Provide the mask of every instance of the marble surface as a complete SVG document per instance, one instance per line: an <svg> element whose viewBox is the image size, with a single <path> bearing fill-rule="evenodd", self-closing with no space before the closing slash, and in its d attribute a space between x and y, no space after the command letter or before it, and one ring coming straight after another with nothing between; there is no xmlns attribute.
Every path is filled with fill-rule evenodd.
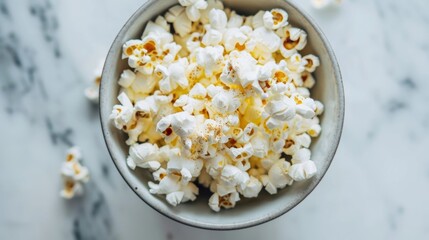
<svg viewBox="0 0 429 240"><path fill-rule="evenodd" d="M143 1L139 0L73 0L0 0L0 145L0 239L164 239L168 240L207 239L361 239L429 239L429 207L429 158L426 152L429 145L428 71L429 53L429 2L425 0L346 0L340 8L320 11L312 9L308 1L297 1L321 26L335 50L342 70L346 94L346 118L342 141L334 161L322 182L306 200L287 214L267 224L244 230L225 232L216 232L190 228L163 217L142 202L126 185L111 162L102 138L97 109L84 98L83 91L89 85L94 69L105 56L110 45L121 26ZM74 143L83 149L84 163L91 170L92 180L87 186L84 197L68 201L61 199L58 194L62 184L59 173L65 150Z"/></svg>

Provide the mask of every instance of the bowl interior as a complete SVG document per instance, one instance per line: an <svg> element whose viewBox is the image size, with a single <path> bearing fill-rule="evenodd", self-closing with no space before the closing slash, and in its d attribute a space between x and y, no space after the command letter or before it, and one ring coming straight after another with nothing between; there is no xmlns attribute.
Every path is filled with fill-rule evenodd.
<svg viewBox="0 0 429 240"><path fill-rule="evenodd" d="M149 193L147 182L153 179L146 169L130 170L126 164L126 158L128 154L128 148L125 144L126 136L114 127L108 118L113 106L117 103L117 96L119 89L117 82L122 71L128 67L127 62L121 59L121 52L122 46L127 40L140 38L146 23L160 14L164 13L168 7L177 4L177 0L154 1L150 0L141 7L130 19L119 33L110 50L104 68L100 92L100 110L102 127L107 146L114 162L124 179L140 198L155 209L165 215L186 224L203 228L216 229L232 229L252 226L272 219L286 212L295 206L307 196L316 186L327 170L334 155L340 139L344 113L344 102L342 82L336 60L325 38L318 28L312 21L289 2L278 0L252 0L240 1L228 0L224 1L225 5L242 14L253 14L260 10L268 10L276 7L285 9L289 15L289 22L294 25L305 30L308 34L308 44L302 53L312 53L320 57L321 65L315 73L317 84L311 91L312 97L323 102L326 110L321 118L322 131L320 136L313 140L311 147L313 159L318 168L318 174L311 179L303 182L296 182L291 186L279 191L277 195L270 195L263 190L257 199L243 199L238 202L236 208L215 213L210 210L207 204L210 192L200 188L200 195L196 201L172 207L164 200L164 196L160 197Z"/></svg>

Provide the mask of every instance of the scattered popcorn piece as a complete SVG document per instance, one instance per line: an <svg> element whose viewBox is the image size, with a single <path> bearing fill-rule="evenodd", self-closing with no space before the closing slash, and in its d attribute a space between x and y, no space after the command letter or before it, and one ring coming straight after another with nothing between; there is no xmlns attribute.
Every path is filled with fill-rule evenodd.
<svg viewBox="0 0 429 240"><path fill-rule="evenodd" d="M61 173L64 183L64 189L60 193L61 197L66 199L70 199L76 196L83 194L84 189L83 186L84 183L88 182L89 178L89 173L88 169L80 164L81 157L81 153L79 147L72 147L67 151L66 160L63 164L61 168Z"/></svg>
<svg viewBox="0 0 429 240"><path fill-rule="evenodd" d="M119 104L114 106L110 117L115 127L128 134L129 155L126 162L130 169L145 168L152 173L153 181L148 183L151 193L165 196L166 201L173 206L196 199L199 190L195 183L207 188L213 193L207 204L214 211L235 207L240 198L256 198L263 188L272 195L296 181L307 180L317 173L316 165L310 158L310 147L313 137L319 136L322 130L319 119L324 110L324 104L312 99L310 89L317 83L313 75L321 63L319 58L312 54L300 55L307 43L306 31L289 25L287 12L281 9L273 9L269 11L259 11L255 16L241 16L229 8L225 8L220 0L179 0L180 5L173 6L167 12L147 24L140 39L127 41L123 46L122 56L130 68L123 71L118 81L121 88L118 98ZM82 186L76 185L76 192Z"/></svg>
<svg viewBox="0 0 429 240"><path fill-rule="evenodd" d="M332 6L337 6L341 4L342 2L342 0L311 0L311 3L314 8L319 9L323 9Z"/></svg>
<svg viewBox="0 0 429 240"><path fill-rule="evenodd" d="M94 103L98 103L99 101L99 89L101 81L102 73L104 65L104 61L103 60L95 70L94 72L93 83L90 87L86 88L84 93L85 95L90 101Z"/></svg>

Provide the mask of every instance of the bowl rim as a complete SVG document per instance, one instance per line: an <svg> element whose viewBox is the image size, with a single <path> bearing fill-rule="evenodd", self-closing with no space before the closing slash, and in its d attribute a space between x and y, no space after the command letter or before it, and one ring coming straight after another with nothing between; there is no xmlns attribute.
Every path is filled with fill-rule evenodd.
<svg viewBox="0 0 429 240"><path fill-rule="evenodd" d="M109 120L108 116L103 116L102 109L103 98L106 86L103 81L107 71L106 68L107 63L115 50L114 48L128 29L144 11L158 0L148 0L140 6L125 23L113 41L107 55L105 65L103 66L102 77L99 90L100 101L99 102L99 112L103 138L110 156L116 168L126 183L133 192L150 207L165 216L180 223L193 227L210 230L232 230L248 228L262 224L277 218L288 212L294 208L306 198L316 188L323 178L328 170L332 162L339 145L341 138L344 123L345 109L345 101L343 81L339 65L331 45L319 26L315 22L313 18L294 3L286 0L282 0L308 21L310 25L320 37L323 44L327 51L329 58L332 62L336 85L339 95L338 101L339 113L336 117L338 122L338 126L335 130L335 141L326 158L328 163L324 172L322 172L320 177L316 182L313 187L303 194L292 204L271 215L243 222L227 224L222 224L204 223L185 218L182 218L170 211L165 211L157 206L153 205L142 196L130 183L131 179L125 176L119 167L115 155L111 149L112 142L109 141L107 131L104 126L108 124Z"/></svg>

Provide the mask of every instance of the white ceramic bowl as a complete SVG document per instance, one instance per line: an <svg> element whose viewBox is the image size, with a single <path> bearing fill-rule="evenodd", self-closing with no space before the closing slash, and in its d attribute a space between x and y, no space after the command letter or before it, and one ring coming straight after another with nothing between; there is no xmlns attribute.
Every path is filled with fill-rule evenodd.
<svg viewBox="0 0 429 240"><path fill-rule="evenodd" d="M102 129L107 146L114 163L122 176L133 191L145 202L150 206L167 217L188 225L202 228L223 230L249 227L269 221L287 212L301 202L318 184L326 172L335 154L341 135L344 116L344 91L339 68L333 52L322 32L310 17L297 8L294 4L281 0L225 0L224 4L242 14L253 14L260 10L269 10L276 7L285 9L289 15L289 22L294 25L305 30L308 34L308 44L303 53L312 53L320 57L321 65L315 73L317 83L311 92L313 98L320 100L325 104L325 111L321 119L322 131L320 136L311 144L312 158L318 168L318 173L309 180L295 183L291 186L279 191L278 195L269 195L263 190L257 199L243 199L239 201L234 209L223 210L218 213L211 211L207 204L210 194L200 188L200 195L195 202L191 202L172 207L161 197L149 193L147 184L152 178L148 171L143 169L130 170L126 164L126 158L128 154L128 148L125 144L126 136L114 127L108 117L113 107L117 102L117 97L119 89L117 82L122 71L127 68L127 62L121 59L122 46L127 40L139 38L147 22L166 11L172 5L177 4L177 0L149 0L131 17L121 30L114 41L110 50L104 67L100 91L100 110Z"/></svg>

